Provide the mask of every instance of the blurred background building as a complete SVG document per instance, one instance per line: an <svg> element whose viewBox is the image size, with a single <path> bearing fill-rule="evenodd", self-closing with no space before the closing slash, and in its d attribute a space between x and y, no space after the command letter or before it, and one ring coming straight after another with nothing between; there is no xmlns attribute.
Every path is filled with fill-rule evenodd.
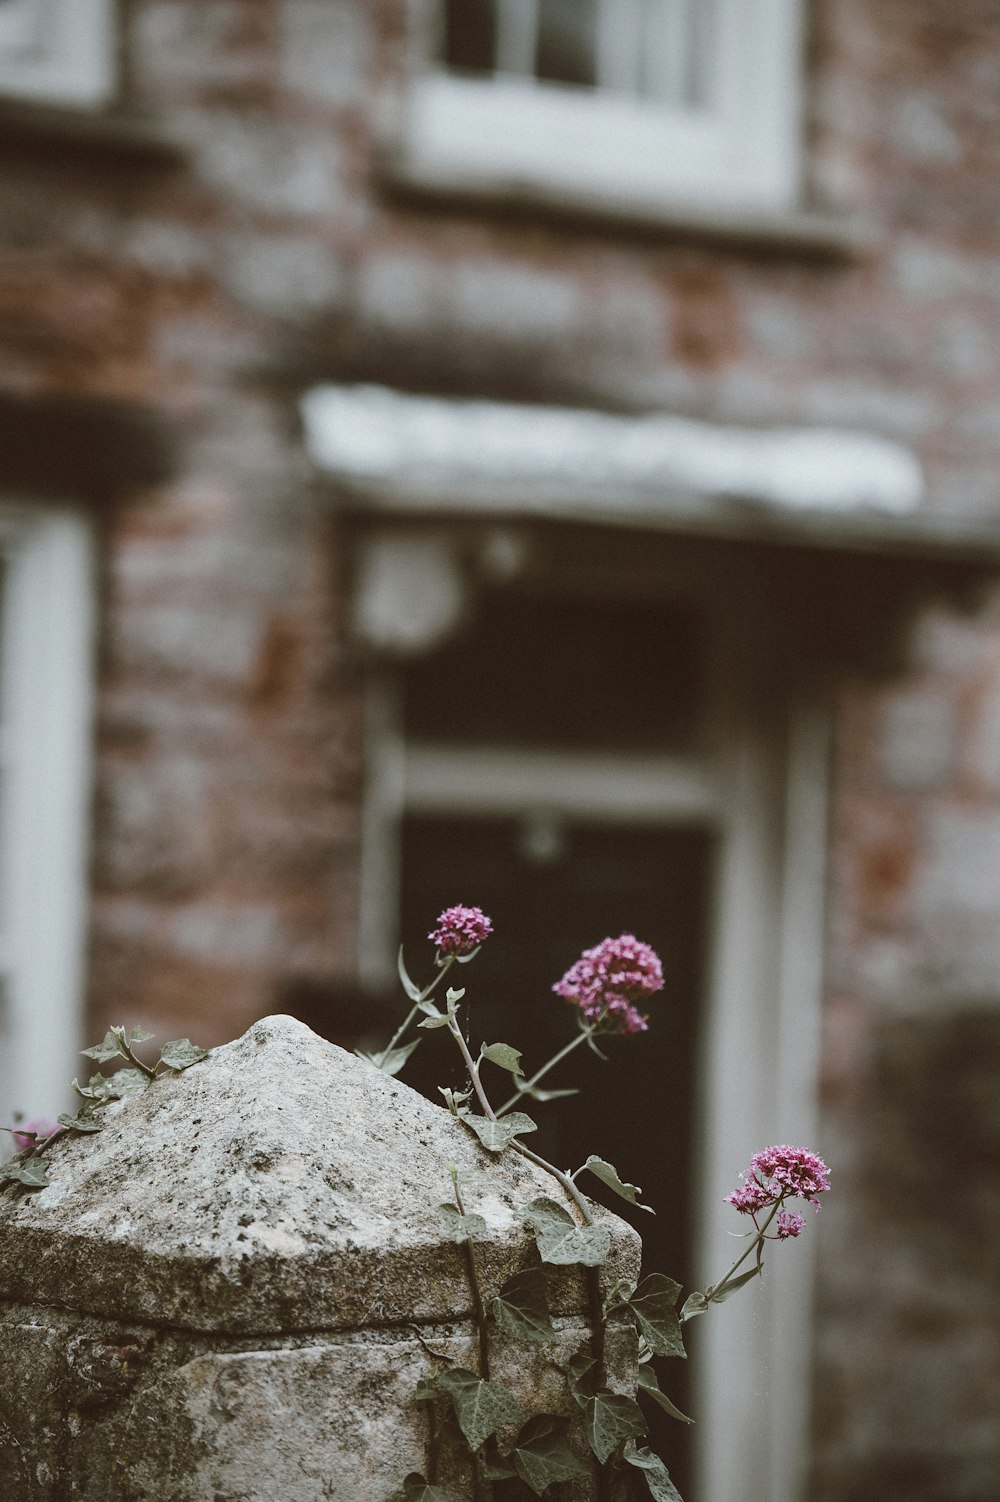
<svg viewBox="0 0 1000 1502"><path fill-rule="evenodd" d="M619 1040L547 1137L555 1152L602 1151L660 1207L650 1260L702 1286L732 1261L735 1215L720 1203L756 1147L801 1139L832 1163L834 1192L799 1244L775 1249L767 1284L694 1327L695 1359L671 1392L699 1421L665 1436L689 1502L993 1502L1000 1493L1000 224L1000 12L980 0L0 0L0 545L3 549L0 1110L58 1110L80 1046L119 1020L216 1044L272 1010L292 1011L345 1046L383 1041L396 1020L395 951L402 938L415 973L431 963L425 933L445 904L481 904L498 930L468 976L478 1028L524 1047L530 1064L572 1034L572 1017L548 989L588 943L631 929L661 951L669 981L646 1038ZM406 1076L432 1090L454 1067L431 1040Z"/></svg>

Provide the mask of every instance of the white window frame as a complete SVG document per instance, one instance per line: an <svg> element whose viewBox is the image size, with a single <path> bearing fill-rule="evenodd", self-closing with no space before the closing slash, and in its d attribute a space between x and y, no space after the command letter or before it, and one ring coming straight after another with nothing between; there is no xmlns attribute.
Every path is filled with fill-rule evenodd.
<svg viewBox="0 0 1000 1502"><path fill-rule="evenodd" d="M398 681L390 671L372 675L368 688L359 911L359 971L377 989L393 983L398 935L402 819L409 813L566 817L650 827L697 825L714 832L719 843L699 1096L713 1108L705 1113L697 1169L696 1262L708 1282L734 1260L734 1217L723 1202L753 1151L777 1140L816 1145L820 1018L822 1005L830 730L823 692L808 688L762 712L765 699L754 659L742 657L751 641L766 654L769 622L730 605L728 592L709 579L687 585L713 615L718 633L712 691L718 743L713 754L686 756L580 754L409 743L402 734ZM719 1314L689 1325L697 1419L693 1437L698 1496L707 1502L754 1496L773 1502L805 1502L809 1457L812 1368L812 1293L817 1227L799 1243L769 1257L765 1279Z"/></svg>
<svg viewBox="0 0 1000 1502"><path fill-rule="evenodd" d="M0 625L0 944L3 984L0 1012L0 1122L9 1125L13 1111L52 1116L67 1108L69 1079L78 1072L84 1009L96 615L93 531L85 518L69 510L0 504L0 546L4 562L3 604Z"/></svg>
<svg viewBox="0 0 1000 1502"><path fill-rule="evenodd" d="M458 191L500 191L604 203L621 210L786 212L796 207L800 191L804 0L719 0L719 17L707 108L673 108L610 90L581 89L507 76L477 79L450 73L430 63L416 71L405 102L396 163L404 176L419 184Z"/></svg>
<svg viewBox="0 0 1000 1502"><path fill-rule="evenodd" d="M116 0L2 0L0 7L0 94L39 102L94 108L111 102L116 89Z"/></svg>

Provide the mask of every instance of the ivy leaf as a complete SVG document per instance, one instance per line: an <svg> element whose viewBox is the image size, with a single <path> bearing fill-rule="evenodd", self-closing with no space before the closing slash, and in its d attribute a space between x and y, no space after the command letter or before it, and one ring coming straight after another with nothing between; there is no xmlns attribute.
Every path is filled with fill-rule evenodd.
<svg viewBox="0 0 1000 1502"><path fill-rule="evenodd" d="M686 1424L691 1424L695 1421L678 1409L661 1389L654 1371L649 1365L640 1365L638 1373L638 1380L639 1388L643 1391L665 1411L674 1418Z"/></svg>
<svg viewBox="0 0 1000 1502"><path fill-rule="evenodd" d="M44 1188L49 1182L46 1163L41 1157L33 1156L22 1162L15 1158L0 1166L0 1178L17 1182L29 1188Z"/></svg>
<svg viewBox="0 0 1000 1502"><path fill-rule="evenodd" d="M169 1069L180 1072L208 1057L208 1050L194 1044L187 1037L166 1043L161 1051L159 1062Z"/></svg>
<svg viewBox="0 0 1000 1502"><path fill-rule="evenodd" d="M542 1269L533 1267L516 1274L505 1283L498 1294L490 1302L490 1308L500 1328L513 1339L531 1343L545 1343L553 1341L555 1337L547 1301L546 1277Z"/></svg>
<svg viewBox="0 0 1000 1502"><path fill-rule="evenodd" d="M457 1118L459 1114L459 1109L470 1099L472 1092L471 1088L460 1092L454 1091L447 1087L438 1086L438 1090L442 1095L451 1114Z"/></svg>
<svg viewBox="0 0 1000 1502"><path fill-rule="evenodd" d="M585 1429L588 1443L602 1466L610 1455L626 1441L646 1434L647 1425L641 1410L634 1399L602 1389L588 1401L585 1411Z"/></svg>
<svg viewBox="0 0 1000 1502"><path fill-rule="evenodd" d="M480 1056L515 1075L524 1075L520 1065L521 1052L506 1044L498 1043L481 1046Z"/></svg>
<svg viewBox="0 0 1000 1502"><path fill-rule="evenodd" d="M102 1129L103 1124L99 1117L85 1112L76 1115L62 1114L57 1119L60 1124L73 1131L84 1133L93 1133Z"/></svg>
<svg viewBox="0 0 1000 1502"><path fill-rule="evenodd" d="M572 1359L567 1369L567 1383L570 1394L581 1409L585 1409L588 1402L595 1394L595 1384L593 1374L596 1369L596 1362L582 1351Z"/></svg>
<svg viewBox="0 0 1000 1502"><path fill-rule="evenodd" d="M459 1426L471 1449L478 1450L490 1436L505 1425L521 1425L523 1414L516 1400L502 1385L481 1378L466 1369L455 1367L439 1374L437 1383L450 1397Z"/></svg>
<svg viewBox="0 0 1000 1502"><path fill-rule="evenodd" d="M435 1485L430 1485L420 1473L412 1472L405 1477L403 1483L404 1494L407 1502L452 1502L451 1495Z"/></svg>
<svg viewBox="0 0 1000 1502"><path fill-rule="evenodd" d="M641 1281L627 1302L642 1335L655 1355L686 1357L680 1330L680 1323L675 1307L681 1285L662 1274L654 1273Z"/></svg>
<svg viewBox="0 0 1000 1502"><path fill-rule="evenodd" d="M420 1403L436 1401L441 1396L435 1376L428 1377L424 1376L419 1379L413 1394L413 1400Z"/></svg>
<svg viewBox="0 0 1000 1502"><path fill-rule="evenodd" d="M543 1414L532 1418L520 1432L508 1457L517 1475L536 1496L542 1496L549 1486L560 1482L586 1478L590 1472L571 1448L566 1438L567 1419Z"/></svg>
<svg viewBox="0 0 1000 1502"><path fill-rule="evenodd" d="M107 1094L109 1099L126 1099L144 1090L149 1082L149 1077L140 1070L133 1067L127 1067L119 1070L106 1079Z"/></svg>
<svg viewBox="0 0 1000 1502"><path fill-rule="evenodd" d="M524 1133L537 1130L536 1124L525 1113L513 1112L497 1121L462 1110L459 1114L461 1119L477 1136L484 1147L491 1152L498 1153L506 1149L514 1138Z"/></svg>
<svg viewBox="0 0 1000 1502"><path fill-rule="evenodd" d="M400 981L406 994L411 1001L417 1002L422 994L420 989L409 976L406 969L403 956L403 946L400 945L397 958L397 969Z"/></svg>
<svg viewBox="0 0 1000 1502"><path fill-rule="evenodd" d="M488 1482L512 1479L516 1474L509 1464L497 1453L492 1453L488 1450L482 1461L480 1474L483 1480Z"/></svg>
<svg viewBox="0 0 1000 1502"><path fill-rule="evenodd" d="M80 1051L83 1055L92 1059L99 1063L107 1062L117 1057L124 1056L120 1039L113 1030L108 1030L102 1043Z"/></svg>
<svg viewBox="0 0 1000 1502"><path fill-rule="evenodd" d="M616 1170L611 1164L599 1157L590 1155L583 1167L623 1199L648 1213L655 1213L651 1206L639 1204L638 1197L642 1192L638 1186L622 1181Z"/></svg>
<svg viewBox="0 0 1000 1502"><path fill-rule="evenodd" d="M416 1039L373 1060L381 1071L391 1077L396 1076L404 1066L408 1059L422 1040Z"/></svg>
<svg viewBox="0 0 1000 1502"><path fill-rule="evenodd" d="M438 1205L438 1212L444 1222L448 1238L458 1244L473 1240L474 1236L483 1235L487 1229L486 1221L478 1214L462 1214L455 1205L446 1202Z"/></svg>
<svg viewBox="0 0 1000 1502"><path fill-rule="evenodd" d="M132 1029L129 1038L129 1047L149 1041L154 1038L155 1034L140 1025Z"/></svg>
<svg viewBox="0 0 1000 1502"><path fill-rule="evenodd" d="M709 1301L704 1293L696 1291L691 1293L680 1310L680 1319L682 1323L696 1316L705 1313L709 1306Z"/></svg>
<svg viewBox="0 0 1000 1502"><path fill-rule="evenodd" d="M648 1489L655 1502L682 1502L680 1495L676 1489L662 1460L647 1448L638 1448L626 1452L624 1457L627 1463L641 1470L644 1474Z"/></svg>
<svg viewBox="0 0 1000 1502"><path fill-rule="evenodd" d="M600 1266L606 1261L610 1251L610 1234L605 1227L594 1225L577 1225L564 1207L543 1196L533 1200L526 1213L525 1220L532 1227L542 1261L555 1265L571 1265Z"/></svg>

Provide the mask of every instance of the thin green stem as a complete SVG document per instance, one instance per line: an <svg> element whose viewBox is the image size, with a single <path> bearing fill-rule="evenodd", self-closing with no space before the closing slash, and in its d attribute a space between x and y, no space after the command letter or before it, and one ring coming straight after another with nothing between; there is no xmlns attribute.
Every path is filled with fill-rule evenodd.
<svg viewBox="0 0 1000 1502"><path fill-rule="evenodd" d="M463 1242L470 1285L473 1297L473 1307L478 1333L480 1372L481 1378L490 1379L490 1361L488 1337L487 1315L479 1280L474 1248L471 1239L467 1239ZM457 1176L453 1180L454 1197L460 1214L464 1216L466 1212Z"/></svg>
<svg viewBox="0 0 1000 1502"><path fill-rule="evenodd" d="M721 1281L713 1287L713 1294L723 1291L737 1270L752 1253L759 1253L763 1246L765 1234L779 1207L784 1197L783 1194L772 1206L763 1226L759 1227L755 1238L744 1250L729 1269Z"/></svg>
<svg viewBox="0 0 1000 1502"><path fill-rule="evenodd" d="M592 1027L582 1030L566 1045L554 1055L509 1099L497 1110L497 1117L502 1116L516 1104L532 1088L576 1048L590 1037L596 1029Z"/></svg>
<svg viewBox="0 0 1000 1502"><path fill-rule="evenodd" d="M134 1052L131 1045L123 1038L120 1043L120 1050L129 1063L137 1068L151 1080L157 1077L156 1067L145 1064Z"/></svg>
<svg viewBox="0 0 1000 1502"><path fill-rule="evenodd" d="M383 1068L386 1059L398 1045L420 1010L420 1004L428 999L451 967L455 959L454 955L448 955L444 959L436 974L428 985L421 991L420 995L401 1025L397 1030L384 1050L378 1055L376 1067Z"/></svg>

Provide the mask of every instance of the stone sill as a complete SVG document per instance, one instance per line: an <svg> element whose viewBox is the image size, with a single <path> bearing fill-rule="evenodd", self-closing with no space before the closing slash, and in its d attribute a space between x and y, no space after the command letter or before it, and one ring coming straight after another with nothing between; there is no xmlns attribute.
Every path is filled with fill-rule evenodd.
<svg viewBox="0 0 1000 1502"><path fill-rule="evenodd" d="M186 158L185 148L155 117L116 110L93 109L29 102L0 97L0 150L15 149L47 156L84 154L155 169L171 169L182 165Z"/></svg>
<svg viewBox="0 0 1000 1502"><path fill-rule="evenodd" d="M514 217L542 217L564 222L568 221L609 232L720 246L731 250L846 262L860 259L874 251L879 241L873 229L858 218L820 208L762 211L714 209L681 203L657 206L614 200L603 194L520 182L474 183L460 175L434 171L394 153L383 161L383 180L394 197L442 209L462 207Z"/></svg>

